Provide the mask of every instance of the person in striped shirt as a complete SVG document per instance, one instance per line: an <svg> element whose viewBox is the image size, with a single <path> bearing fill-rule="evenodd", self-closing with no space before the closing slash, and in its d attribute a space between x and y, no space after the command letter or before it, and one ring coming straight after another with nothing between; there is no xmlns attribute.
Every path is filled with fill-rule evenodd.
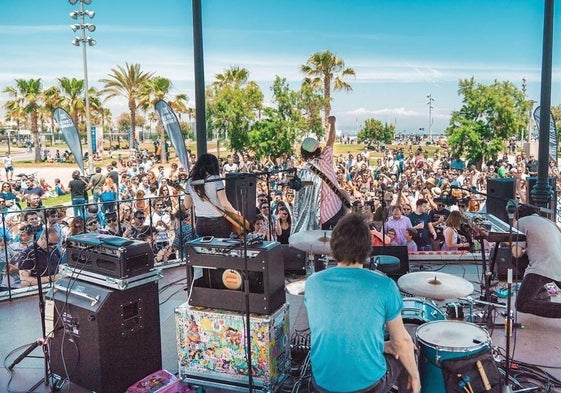
<svg viewBox="0 0 561 393"><path fill-rule="evenodd" d="M332 229L341 217L347 212L347 208L343 205L341 198L334 191L328 181L335 187L340 189L334 165L333 148L336 136L336 119L333 115L328 120L328 131L325 145L322 149L318 140L309 136L303 140L301 146L301 155L305 163L297 176L306 184L301 189L297 191L294 205L292 234L304 230L324 229L328 230ZM315 172L319 170L329 181L324 180Z"/></svg>

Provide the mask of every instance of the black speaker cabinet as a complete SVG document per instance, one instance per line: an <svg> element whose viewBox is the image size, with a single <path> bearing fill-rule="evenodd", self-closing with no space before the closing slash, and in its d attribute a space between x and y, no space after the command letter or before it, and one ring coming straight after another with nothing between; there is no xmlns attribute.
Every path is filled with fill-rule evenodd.
<svg viewBox="0 0 561 393"><path fill-rule="evenodd" d="M396 257L400 260L400 264L399 268L394 271L387 273L388 276L395 280L409 272L409 260L407 246L373 246L372 249L371 256L382 255L388 255Z"/></svg>
<svg viewBox="0 0 561 393"><path fill-rule="evenodd" d="M549 208L554 211L553 217L548 217L556 222L557 210L557 204L556 181L556 177L549 177L549 184L554 192L554 196L551 201ZM528 203L532 204L536 204L532 199L530 194L532 189L535 185L537 181L537 177L533 176L527 178L527 195L526 195Z"/></svg>
<svg viewBox="0 0 561 393"><path fill-rule="evenodd" d="M515 199L516 179L512 178L495 178L487 180L487 189L486 212L495 216L503 221L508 223L508 216L506 210L507 202L511 199Z"/></svg>
<svg viewBox="0 0 561 393"><path fill-rule="evenodd" d="M187 279L191 289L188 301L189 305L245 312L245 292L243 286L243 279L245 262L243 245L233 242L228 239L215 238L210 242L201 242L202 237L187 243L186 251L187 255ZM286 298L284 282L284 274L283 251L278 242L264 242L260 244L247 247L247 262L249 282L249 305L251 313L271 315L285 303ZM233 285L227 287L223 280L223 274L225 270L229 272L230 283L239 281L241 285L237 288L232 289Z"/></svg>
<svg viewBox="0 0 561 393"><path fill-rule="evenodd" d="M517 281L523 280L522 279L529 262L528 259L527 254L525 254L516 260L512 255L510 247L499 247L496 258L495 263L495 268L494 270L497 275L497 278L502 281L506 281L507 279L508 269L511 268L513 272L513 279Z"/></svg>
<svg viewBox="0 0 561 393"><path fill-rule="evenodd" d="M306 275L306 264L307 256L305 252L289 246L288 244L282 244L281 246L283 251L284 263L284 270L285 274L300 275Z"/></svg>
<svg viewBox="0 0 561 393"><path fill-rule="evenodd" d="M236 209L244 214L246 219L251 222L255 219L256 209L256 178L254 174L248 173L226 173L226 195L231 203Z"/></svg>
<svg viewBox="0 0 561 393"><path fill-rule="evenodd" d="M68 378L72 383L98 393L122 393L133 383L162 368L158 291L158 282L153 282L121 291L67 278L63 278L56 283L54 292L50 291L47 297L54 300L54 336L51 342L51 371L65 378L69 372Z"/></svg>

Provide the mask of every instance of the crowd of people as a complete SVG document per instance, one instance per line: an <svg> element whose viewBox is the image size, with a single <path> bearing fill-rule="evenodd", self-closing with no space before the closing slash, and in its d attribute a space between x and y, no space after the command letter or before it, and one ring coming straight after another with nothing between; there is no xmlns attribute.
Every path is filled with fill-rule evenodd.
<svg viewBox="0 0 561 393"><path fill-rule="evenodd" d="M300 154L257 162L247 153L229 155L222 161L210 154L200 156L190 155L191 172L174 161L168 166L155 163L154 155L144 152L135 160L116 160L106 167L97 166L93 175L86 179L76 170L68 182L56 178L53 187L44 180L28 176L14 177L13 159L7 154L3 160L6 176L0 195L0 204L4 204L2 229L5 251L2 256L4 289L8 271L12 273L11 288L23 285L16 272L14 244L18 250L30 242L20 242L20 233L29 227L28 211L37 210L41 225L48 227L47 214L42 210L42 201L49 196L71 194L72 216L67 217L65 208L47 210L56 211L60 250L64 251L66 237L81 232L96 232L151 241L158 263L177 256L179 245L178 227L184 241L203 235L226 237L230 235L230 223L223 219L224 214L242 215L226 198L224 176L234 173L256 173L256 212L245 212L251 220L248 230L259 234L266 240L275 240L287 245L290 234L309 229L332 229L347 209L366 215L371 231L371 245L406 245L410 251L449 250L472 250L477 245L472 240L461 213L484 209L487 178L516 178L516 200L526 202L528 177L537 175L537 160L523 152L504 156L478 170L474 164L465 164L452 156L444 149L438 149L431 155L421 146L414 146L411 140L392 150L386 149L375 157L367 147L362 152L335 155L333 148L336 138L334 117L329 122L327 135L323 148L315 138L305 138L301 143ZM550 164L550 176L559 178L558 166Z"/></svg>
<svg viewBox="0 0 561 393"><path fill-rule="evenodd" d="M391 279L361 268L372 247L381 244L406 246L409 251L458 250L474 251L475 246L465 212L485 211L488 178L516 178L516 199L521 203L527 202L529 177L538 175L536 158L512 151L480 168L451 156L445 149L438 149L432 154L410 141L376 156L367 148L358 153L335 154L336 129L335 118L329 117L325 142L309 137L302 140L299 153L257 163L248 153L229 155L223 162L212 154L190 155L189 169L173 162L168 166L158 164L150 154L141 154L138 159L116 160L105 167L98 166L89 178L76 171L68 181L56 180L53 187L34 177L13 178L13 163L10 157L5 158L6 181L1 184L0 205L2 224L0 231L0 262L2 266L2 291L58 279L58 266L65 261L65 248L69 237L84 233L108 234L148 242L152 245L156 264L180 257L186 242L200 236L232 237L233 223L239 223L241 230L260 235L263 239L288 244L293 233L318 229L333 230L330 244L338 268L319 272L326 266L316 265L316 273L308 278L305 298L312 335L312 364L313 382L318 391L338 390L385 391L394 384L417 393L420 388L411 339L403 326L400 314L403 304L397 287ZM550 255L558 252L560 233L554 232L544 244L528 236L529 279L522 283L519 307L524 311L550 317L559 317L559 309L544 307L547 297L543 292L543 284L550 279L560 283L559 264ZM228 198L224 179L234 173L253 173L255 177L255 211L247 212ZM70 194L71 206L43 207L42 203L47 196ZM545 218L524 218L520 217L521 227L537 233ZM363 348L353 363L345 352L350 338L354 340L353 348ZM561 179L556 163L550 162L549 173L561 186ZM353 314L360 313L369 329L356 324ZM383 342L383 324L389 332L390 342ZM538 259L550 261L549 266L537 267ZM364 333L340 336L339 330ZM340 318L342 308L351 318Z"/></svg>

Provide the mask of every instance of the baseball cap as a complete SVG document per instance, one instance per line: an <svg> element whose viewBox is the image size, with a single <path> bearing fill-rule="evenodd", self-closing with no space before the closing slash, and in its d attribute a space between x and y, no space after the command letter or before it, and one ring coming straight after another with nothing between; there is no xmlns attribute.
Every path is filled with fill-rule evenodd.
<svg viewBox="0 0 561 393"><path fill-rule="evenodd" d="M308 152L311 153L315 151L319 146L319 142L314 138L310 137L306 137L302 142L301 146L303 150Z"/></svg>

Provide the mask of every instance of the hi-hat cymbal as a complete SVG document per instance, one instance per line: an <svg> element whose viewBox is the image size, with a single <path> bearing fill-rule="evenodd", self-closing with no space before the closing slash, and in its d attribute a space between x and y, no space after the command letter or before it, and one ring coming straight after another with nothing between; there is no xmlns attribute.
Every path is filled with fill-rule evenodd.
<svg viewBox="0 0 561 393"><path fill-rule="evenodd" d="M290 246L305 252L309 252L313 254L326 255L330 255L331 251L330 246L331 230L312 230L308 231L302 231L294 234L289 237L289 242Z"/></svg>
<svg viewBox="0 0 561 393"><path fill-rule="evenodd" d="M437 272L416 272L406 274L398 279L398 285L400 289L415 296L424 297L437 300L449 299L467 296L474 292L474 286L468 281L460 277L445 273Z"/></svg>

